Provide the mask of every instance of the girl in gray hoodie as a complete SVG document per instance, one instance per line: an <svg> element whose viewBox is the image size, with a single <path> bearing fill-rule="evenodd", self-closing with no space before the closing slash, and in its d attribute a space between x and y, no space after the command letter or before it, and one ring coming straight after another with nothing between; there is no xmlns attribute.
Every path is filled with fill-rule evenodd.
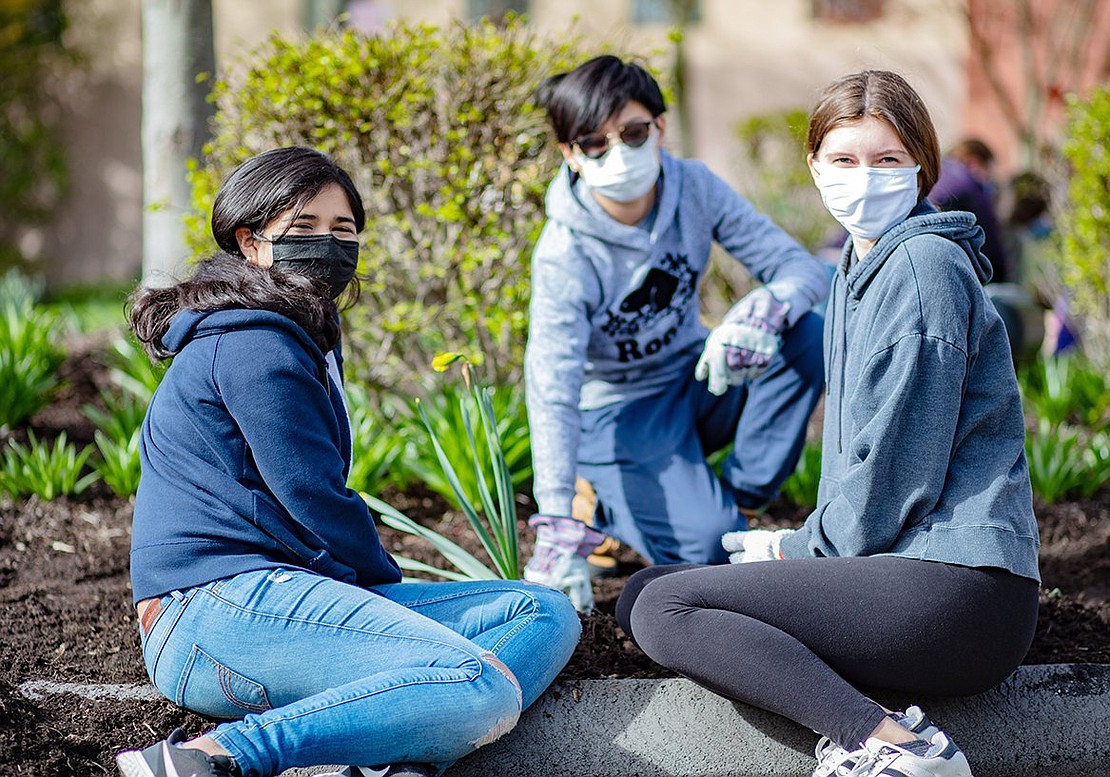
<svg viewBox="0 0 1110 777"><path fill-rule="evenodd" d="M983 290L991 267L980 251L984 235L969 212L938 213L925 199L939 172L939 151L935 130L920 97L899 75L868 70L829 85L811 116L807 142L811 172L827 208L849 233L834 281L825 324L826 386L822 469L818 505L799 530L735 532L721 538L734 564L716 568L672 567L645 570L631 579L617 606L620 623L652 658L727 696L782 714L824 735L817 747L816 777L898 775L910 777L969 777L967 757L914 706L903 712L885 710L857 690L857 685L933 695L971 695L994 687L1019 665L1033 638L1038 608L1038 536L1025 453L1022 409L1005 327Z"/></svg>

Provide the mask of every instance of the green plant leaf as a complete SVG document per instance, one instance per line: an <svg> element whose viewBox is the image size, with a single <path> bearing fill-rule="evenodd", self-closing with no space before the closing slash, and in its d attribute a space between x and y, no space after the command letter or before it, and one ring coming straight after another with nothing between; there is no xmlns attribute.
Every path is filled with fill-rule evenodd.
<svg viewBox="0 0 1110 777"><path fill-rule="evenodd" d="M392 555L402 570L420 572L453 581L469 581L474 579L464 574L448 570L444 570L399 554L393 553ZM403 579L403 582L407 580L412 579Z"/></svg>
<svg viewBox="0 0 1110 777"><path fill-rule="evenodd" d="M503 577L504 569L495 544L460 482L452 464L444 452L432 426L423 410L423 404L417 404L421 417L428 431L430 441L434 449L444 474L463 512L487 553ZM468 419L463 422L469 425Z"/></svg>
<svg viewBox="0 0 1110 777"><path fill-rule="evenodd" d="M455 542L414 521L384 501L369 494L363 493L362 497L370 507L378 513L381 521L386 525L397 530L420 537L426 540L468 579L476 580L497 579L498 575Z"/></svg>

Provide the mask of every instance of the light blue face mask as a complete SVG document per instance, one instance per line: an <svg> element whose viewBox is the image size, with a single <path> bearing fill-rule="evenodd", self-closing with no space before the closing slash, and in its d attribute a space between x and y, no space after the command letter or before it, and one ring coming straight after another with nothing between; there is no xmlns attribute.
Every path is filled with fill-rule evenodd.
<svg viewBox="0 0 1110 777"><path fill-rule="evenodd" d="M615 202L631 202L648 193L658 180L661 162L654 137L636 149L622 143L618 143L596 160L578 152L574 158L584 182L597 194Z"/></svg>
<svg viewBox="0 0 1110 777"><path fill-rule="evenodd" d="M816 181L823 203L833 217L852 235L863 239L876 240L891 228L905 219L918 201L920 166L889 168L859 167L839 167L814 161L813 166L817 174Z"/></svg>

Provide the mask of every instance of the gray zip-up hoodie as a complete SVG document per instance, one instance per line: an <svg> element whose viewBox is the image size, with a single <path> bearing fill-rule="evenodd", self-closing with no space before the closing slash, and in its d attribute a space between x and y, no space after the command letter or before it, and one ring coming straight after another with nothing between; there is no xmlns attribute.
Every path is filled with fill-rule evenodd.
<svg viewBox="0 0 1110 777"><path fill-rule="evenodd" d="M678 160L662 152L661 192L654 212L643 225L627 226L611 218L594 199L586 185L564 165L548 190L546 205L548 219L533 253L529 335L525 358L527 399L534 464L534 493L541 514L569 516L574 490L581 411L654 394L692 368L708 332L699 319L698 286L715 240L782 301L790 303L789 326L828 294L828 271L797 243L698 161Z"/></svg>
<svg viewBox="0 0 1110 777"><path fill-rule="evenodd" d="M862 260L857 260L849 240L834 282L825 321L826 390L821 480L817 507L800 530L782 540L784 557L894 555L975 567L998 567L1038 581L1038 541L1024 442L1023 412L1004 324L981 287L991 276L990 263L980 252L984 234L969 212L938 212L925 201L902 223L885 233Z"/></svg>

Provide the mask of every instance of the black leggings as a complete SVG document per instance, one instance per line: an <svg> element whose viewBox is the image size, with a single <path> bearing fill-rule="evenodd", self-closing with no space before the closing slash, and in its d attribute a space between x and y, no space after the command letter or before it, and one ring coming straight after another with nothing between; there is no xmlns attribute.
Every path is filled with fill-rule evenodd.
<svg viewBox="0 0 1110 777"><path fill-rule="evenodd" d="M615 612L620 625L653 660L724 696L783 715L851 749L858 747L883 719L884 711L854 686L933 695L972 695L995 687L1019 665L1031 644L1037 619L1038 583L1002 570L971 568L899 557L879 556L852 558L817 558L718 566L682 565L648 567L632 576L622 593Z"/></svg>

